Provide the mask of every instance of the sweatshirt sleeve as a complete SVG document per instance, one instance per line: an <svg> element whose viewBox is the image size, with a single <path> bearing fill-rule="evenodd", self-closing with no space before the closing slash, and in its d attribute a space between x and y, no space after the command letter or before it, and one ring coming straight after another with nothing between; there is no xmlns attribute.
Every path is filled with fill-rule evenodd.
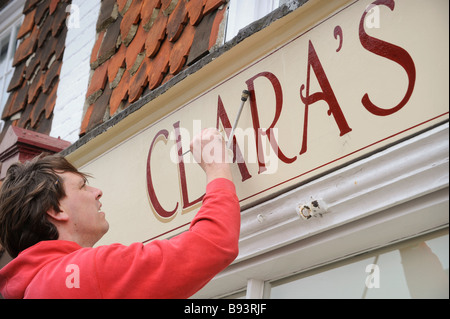
<svg viewBox="0 0 450 319"><path fill-rule="evenodd" d="M217 274L229 265L238 256L238 246L240 227L240 208L234 184L226 179L217 179L210 182L207 186L202 206L192 221L189 230L169 240L156 240L146 244L136 243L129 246L113 245L99 247L95 259L99 290L103 298L188 298L199 290Z"/></svg>

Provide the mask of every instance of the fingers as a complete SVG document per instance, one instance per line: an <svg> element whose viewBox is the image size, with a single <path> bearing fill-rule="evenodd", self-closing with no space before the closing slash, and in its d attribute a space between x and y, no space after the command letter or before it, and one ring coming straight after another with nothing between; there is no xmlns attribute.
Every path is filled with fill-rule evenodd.
<svg viewBox="0 0 450 319"><path fill-rule="evenodd" d="M212 128L202 130L198 135L197 134L194 138L191 143L190 148L195 160L201 164L222 163L226 161L226 147L225 142L221 134L216 129Z"/></svg>
<svg viewBox="0 0 450 319"><path fill-rule="evenodd" d="M232 162L233 155L232 151L227 149L224 139L220 132L214 128L209 128L203 130L195 136L190 145L190 149L193 155L195 160L201 167L205 171L207 180L208 183L214 179L219 178L226 178L232 181L232 176L229 163Z"/></svg>

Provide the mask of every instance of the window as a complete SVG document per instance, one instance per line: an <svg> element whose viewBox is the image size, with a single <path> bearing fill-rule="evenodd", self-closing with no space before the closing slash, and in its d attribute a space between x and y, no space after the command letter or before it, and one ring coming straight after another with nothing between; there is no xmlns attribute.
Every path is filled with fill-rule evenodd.
<svg viewBox="0 0 450 319"><path fill-rule="evenodd" d="M246 290L241 291L237 292L236 292L226 296L225 296L220 299L245 299L246 297Z"/></svg>
<svg viewBox="0 0 450 319"><path fill-rule="evenodd" d="M271 12L289 1L290 0L244 0L246 1L238 0L230 0L229 9L226 37L225 41L228 41L234 37L238 34L239 30L245 27L255 21L263 17Z"/></svg>
<svg viewBox="0 0 450 319"><path fill-rule="evenodd" d="M11 79L14 70L12 66L15 51L17 46L17 42L16 37L19 26L14 26L8 30L1 35L0 42L0 97L1 111L3 111L3 108L8 99L9 93L7 93L7 89Z"/></svg>
<svg viewBox="0 0 450 319"><path fill-rule="evenodd" d="M24 0L19 1L12 1L0 11L0 116L3 112L3 109L8 99L9 95L7 91L14 69L12 66L14 56L17 46L17 34L22 22L22 12ZM0 131L3 127L3 121L0 121Z"/></svg>
<svg viewBox="0 0 450 319"><path fill-rule="evenodd" d="M301 299L315 298L322 299L326 298L372 299L385 298L389 299L432 298L449 298L449 241L448 230L438 232L439 236L428 236L422 240L411 240L407 242L359 256L314 270L270 283L270 298Z"/></svg>

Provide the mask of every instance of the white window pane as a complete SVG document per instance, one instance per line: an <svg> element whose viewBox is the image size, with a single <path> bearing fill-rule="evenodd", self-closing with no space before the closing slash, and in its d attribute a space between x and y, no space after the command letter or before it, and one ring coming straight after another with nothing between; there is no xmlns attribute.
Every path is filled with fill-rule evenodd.
<svg viewBox="0 0 450 319"><path fill-rule="evenodd" d="M238 34L239 30L247 26L253 22L261 18L278 8L280 0L230 0L226 37L226 41L231 39Z"/></svg>
<svg viewBox="0 0 450 319"><path fill-rule="evenodd" d="M223 299L245 299L246 297L246 290L239 292L231 294L232 295L228 295L222 298Z"/></svg>
<svg viewBox="0 0 450 319"><path fill-rule="evenodd" d="M7 89L11 80L13 73L11 70L4 76L3 84L2 93L0 104L0 109L3 110L3 108L7 101L9 96L9 94L7 91Z"/></svg>
<svg viewBox="0 0 450 319"><path fill-rule="evenodd" d="M372 299L381 298L385 299L433 298L449 298L449 238L447 234L421 242L415 240L393 247L390 251L386 249L378 255L373 254L369 258L357 257L296 276L278 281L271 284L270 298L307 298Z"/></svg>
<svg viewBox="0 0 450 319"><path fill-rule="evenodd" d="M0 77L2 77L6 71L5 67L6 67L7 56L9 43L9 37L2 37L4 38L0 39Z"/></svg>
<svg viewBox="0 0 450 319"><path fill-rule="evenodd" d="M336 268L327 270L305 277L294 280L290 282L283 282L273 285L270 294L270 298L275 299L308 299L312 298L317 299L326 298L324 299L343 298L361 298L364 292L365 285L364 284L367 274L365 271L366 265L374 263L374 258L368 258L361 261Z"/></svg>
<svg viewBox="0 0 450 319"><path fill-rule="evenodd" d="M10 40L12 43L12 44L9 49L8 55L9 59L9 62L7 68L12 68L14 57L17 47L18 43L17 38L17 34L20 28L20 25L15 25L17 26L13 28L11 35Z"/></svg>
<svg viewBox="0 0 450 319"><path fill-rule="evenodd" d="M0 38L0 112L3 112L3 109L8 97L8 95L6 91L10 80L10 77L7 76L7 65L8 63L7 58L9 42L9 37L7 36L3 36L5 37Z"/></svg>
<svg viewBox="0 0 450 319"><path fill-rule="evenodd" d="M4 106L7 100L9 95L6 91L9 85L12 76L14 72L14 68L12 66L15 54L18 44L17 35L22 23L23 17L23 6L26 0L16 0L12 1L0 11L0 114L2 114ZM0 126L3 124L0 121Z"/></svg>

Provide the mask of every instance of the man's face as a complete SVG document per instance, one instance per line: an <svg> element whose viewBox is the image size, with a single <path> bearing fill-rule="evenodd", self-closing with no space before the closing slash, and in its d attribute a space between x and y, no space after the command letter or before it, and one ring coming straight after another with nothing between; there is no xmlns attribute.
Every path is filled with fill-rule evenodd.
<svg viewBox="0 0 450 319"><path fill-rule="evenodd" d="M105 218L105 213L101 211L101 204L99 200L103 194L101 190L90 186L86 184L85 180L82 176L72 173L64 173L60 174L62 178L66 196L60 200L60 208L70 217L67 225L70 232L72 232L74 237L81 246L90 247L94 245L109 229L109 225Z"/></svg>

